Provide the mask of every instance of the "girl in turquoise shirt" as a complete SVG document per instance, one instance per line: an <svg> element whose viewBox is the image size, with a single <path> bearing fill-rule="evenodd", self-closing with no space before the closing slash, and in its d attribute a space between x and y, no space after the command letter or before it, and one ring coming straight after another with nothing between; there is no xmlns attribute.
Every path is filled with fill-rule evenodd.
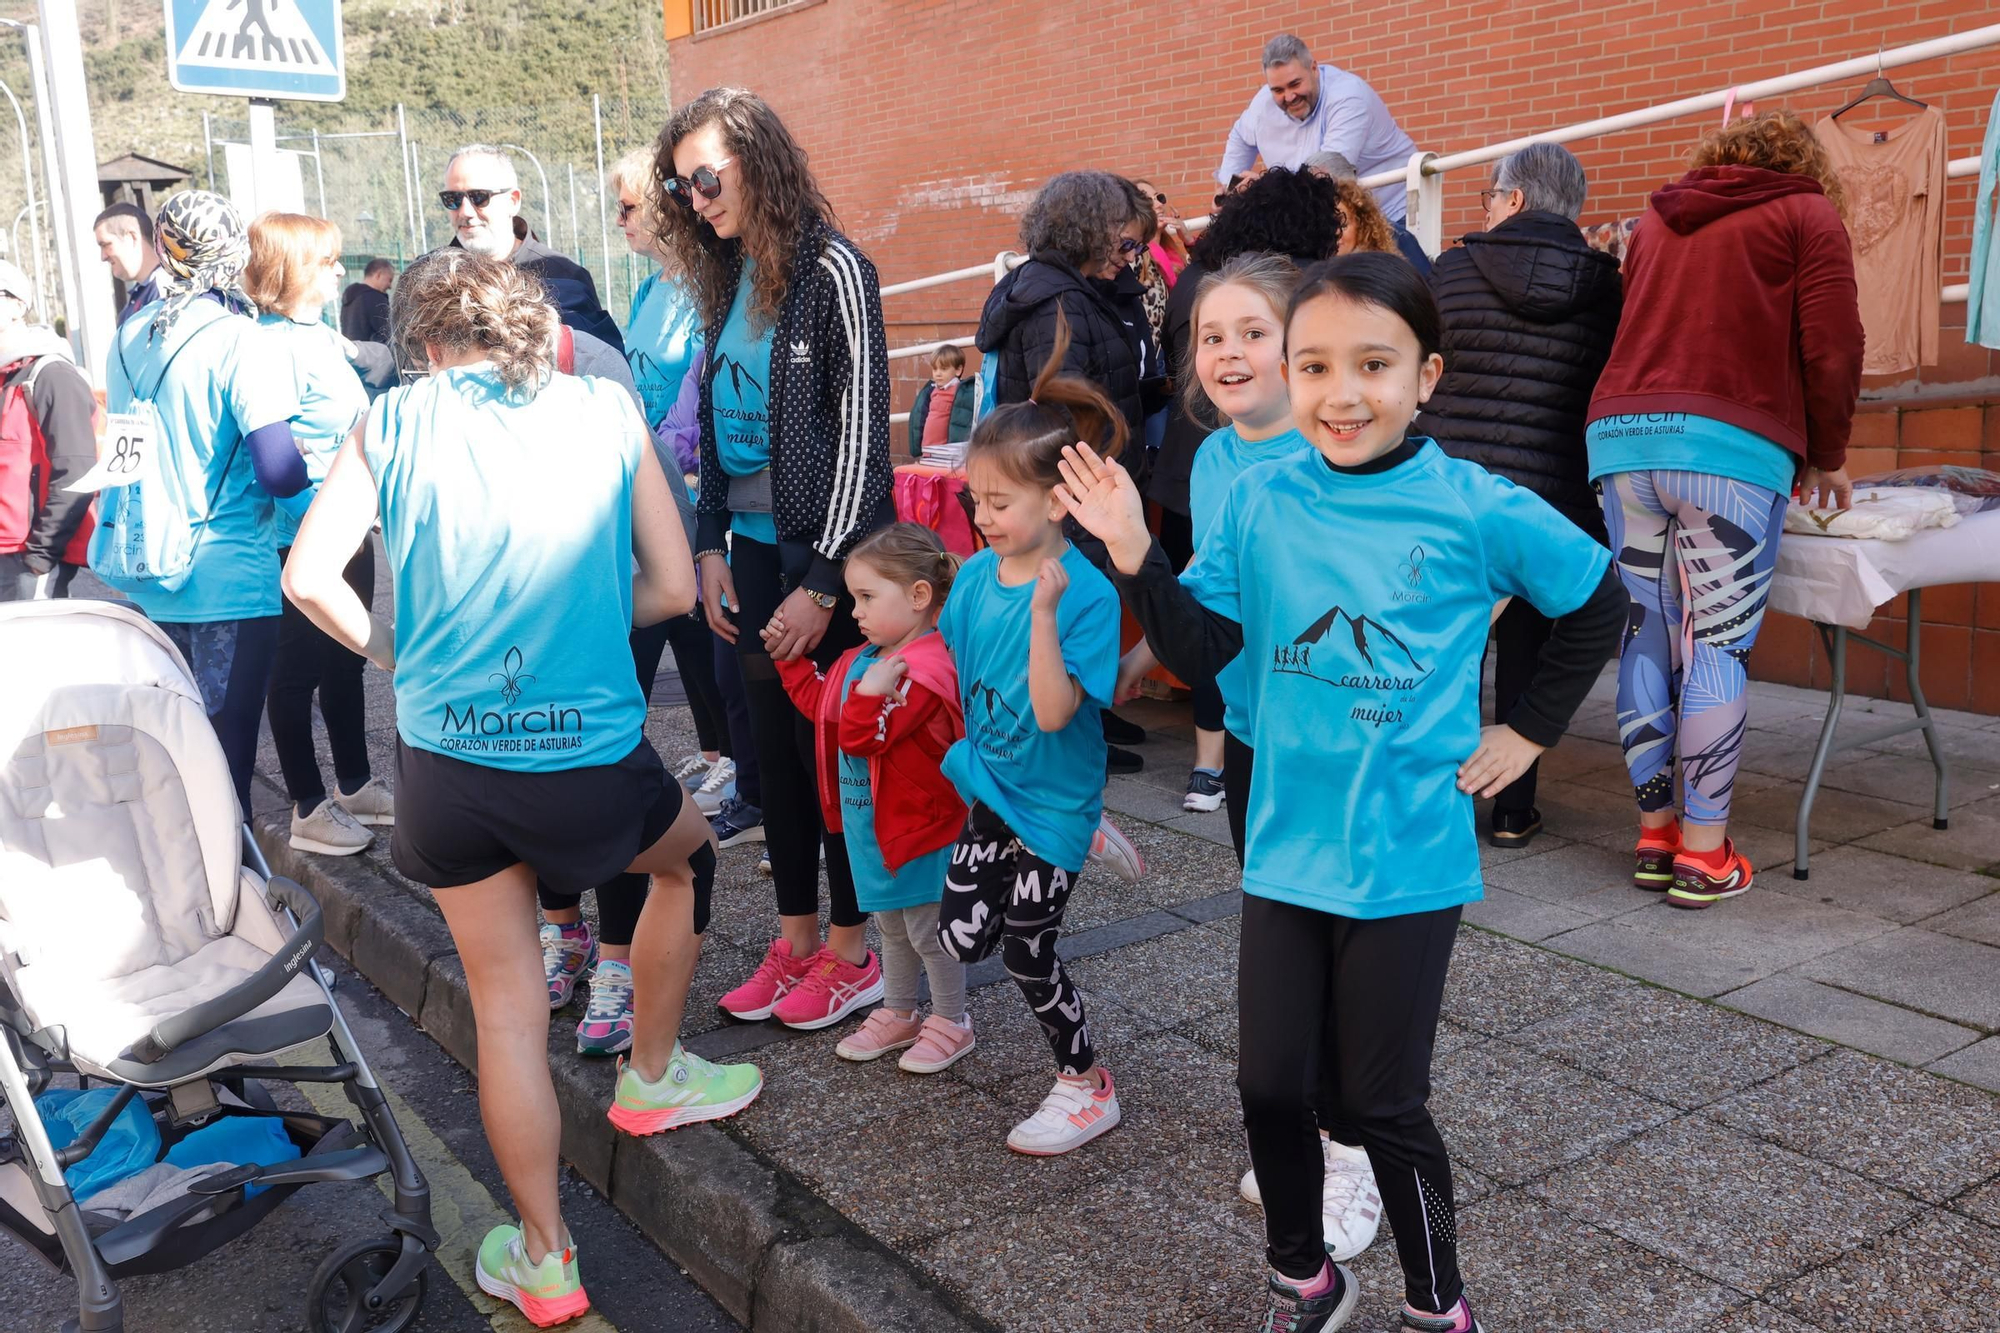
<svg viewBox="0 0 2000 1333"><path fill-rule="evenodd" d="M1625 606L1606 551L1535 496L1406 432L1442 372L1437 309L1424 282L1400 256L1360 252L1309 269L1286 314L1285 370L1295 422L1314 450L1253 467L1234 483L1191 566L1178 582L1145 531L1139 497L1124 470L1077 444L1064 452L1062 505L1103 541L1147 637L1175 672L1199 674L1241 654L1258 773L1248 810L1239 988L1239 1087L1255 1176L1263 1187L1270 1271L1267 1326L1319 1333L1345 1325L1359 1301L1352 1273L1328 1259L1321 1215L1322 1157L1310 1103L1325 1098L1366 1147L1396 1241L1405 1283L1404 1327L1434 1333L1477 1330L1458 1270L1450 1163L1428 1107L1430 1056L1461 907L1482 896L1472 800L1497 794L1557 739L1616 644ZM1494 601L1522 595L1557 623L1535 682L1503 725L1479 728L1479 668Z"/></svg>

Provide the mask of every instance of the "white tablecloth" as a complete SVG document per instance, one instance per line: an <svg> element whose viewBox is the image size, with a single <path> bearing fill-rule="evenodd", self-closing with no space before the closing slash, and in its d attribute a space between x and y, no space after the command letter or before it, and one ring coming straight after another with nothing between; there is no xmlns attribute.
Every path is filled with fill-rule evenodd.
<svg viewBox="0 0 2000 1333"><path fill-rule="evenodd" d="M1908 589L1958 583L2000 581L2000 510L1967 516L1955 527L1922 531L1903 541L1860 540L1785 533L1781 541L1768 608L1823 623L1865 631L1877 608Z"/></svg>

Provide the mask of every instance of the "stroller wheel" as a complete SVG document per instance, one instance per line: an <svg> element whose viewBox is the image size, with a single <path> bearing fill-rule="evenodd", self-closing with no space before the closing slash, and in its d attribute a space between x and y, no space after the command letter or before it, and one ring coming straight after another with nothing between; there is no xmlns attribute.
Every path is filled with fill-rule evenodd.
<svg viewBox="0 0 2000 1333"><path fill-rule="evenodd" d="M399 1333L414 1321L427 1293L428 1267L419 1270L410 1286L375 1310L366 1308L367 1295L393 1267L401 1255L401 1242L394 1237L354 1242L330 1254L315 1272L309 1287L306 1306L306 1326L310 1333Z"/></svg>

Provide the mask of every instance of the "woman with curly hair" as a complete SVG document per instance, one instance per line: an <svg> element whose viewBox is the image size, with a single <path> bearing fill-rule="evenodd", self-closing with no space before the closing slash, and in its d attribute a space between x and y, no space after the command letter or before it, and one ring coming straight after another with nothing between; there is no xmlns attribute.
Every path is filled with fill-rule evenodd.
<svg viewBox="0 0 2000 1333"><path fill-rule="evenodd" d="M995 359L995 402L1001 405L1028 401L1033 380L1057 345L1058 314L1066 315L1070 338L1059 371L1089 380L1105 392L1127 422L1128 438L1142 439L1149 397L1164 397L1164 369L1147 364L1158 357L1144 309L1144 288L1132 268L1157 223L1152 204L1132 182L1105 171L1083 170L1060 173L1046 183L1022 217L1020 239L1029 259L995 286L984 307L975 341L981 352ZM1136 474L1145 464L1145 450L1133 449L1123 460Z"/></svg>
<svg viewBox="0 0 2000 1333"><path fill-rule="evenodd" d="M829 1026L882 997L882 982L840 836L824 829L815 781L814 728L790 703L773 661L810 657L823 669L861 640L843 578L844 560L861 538L892 521L888 364L876 271L867 257L832 225L831 210L800 146L767 103L744 88L711 89L674 112L658 138L654 201L663 244L700 308L707 357L701 380L697 557L707 621L738 653L759 766L764 809L726 801L713 821L722 846L758 839L767 843L781 926L754 974L719 1002L732 1016L814 1029ZM830 930L820 939L818 882L822 847L830 901ZM783 629L767 642L761 631L775 622Z"/></svg>
<svg viewBox="0 0 2000 1333"><path fill-rule="evenodd" d="M284 573L284 591L324 633L394 673L398 811L391 851L398 871L431 888L465 967L479 1044L481 1118L522 1222L487 1233L475 1258L478 1286L547 1327L589 1308L558 1196L560 1117L548 1063L546 998L534 909L537 876L559 891L577 894L623 870L652 876L632 948L637 1028L608 1116L618 1129L639 1135L734 1114L757 1098L763 1083L754 1065L716 1066L682 1049L677 1036L707 917L716 856L709 829L645 738L646 702L630 665L629 630L687 613L695 601L694 575L668 483L630 393L604 378L555 374L559 314L536 278L516 265L452 247L432 251L397 281L391 327L428 376L377 399L342 447L298 535ZM341 573L380 516L394 591L394 625L378 622Z"/></svg>
<svg viewBox="0 0 2000 1333"><path fill-rule="evenodd" d="M1621 738L1640 813L1634 885L1665 894L1675 907L1703 908L1749 889L1754 871L1727 837L1731 792L1747 718L1745 664L1760 627L1788 499L1796 484L1804 502L1846 508L1852 491L1844 466L1861 377L1863 337L1850 241L1842 219L1842 196L1822 146L1797 114L1777 109L1713 130L1695 147L1687 174L1654 194L1625 259L1623 318L1592 398L1586 435L1590 478L1599 483L1610 543L1632 602L1616 697Z"/></svg>
<svg viewBox="0 0 2000 1333"><path fill-rule="evenodd" d="M1336 179L1334 183L1339 197L1338 209L1342 227L1339 254L1367 252L1401 253L1394 229L1382 211L1372 192L1360 186L1357 180Z"/></svg>

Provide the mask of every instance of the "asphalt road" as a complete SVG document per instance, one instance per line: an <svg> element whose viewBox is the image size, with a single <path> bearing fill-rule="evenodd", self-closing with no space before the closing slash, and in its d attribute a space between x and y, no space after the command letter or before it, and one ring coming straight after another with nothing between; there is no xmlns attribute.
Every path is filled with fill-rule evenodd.
<svg viewBox="0 0 2000 1333"><path fill-rule="evenodd" d="M426 1333L524 1333L532 1327L517 1312L476 1291L469 1256L489 1226L512 1219L506 1193L481 1131L474 1079L360 976L336 963L337 998L380 1082L391 1091L400 1124L433 1188L436 1221L448 1239L430 1268L428 1298L411 1330ZM294 1333L304 1327L303 1303L310 1278L323 1257L347 1242L386 1234L378 1216L387 1202L372 1182L310 1186L296 1193L255 1229L188 1269L122 1282L128 1333ZM739 1326L587 1184L565 1169L562 1184L565 1214L594 1306L590 1315L563 1327L573 1333L721 1333ZM48 1333L74 1314L75 1283L49 1269L34 1252L0 1231L0 1333ZM297 1089L272 1088L282 1105L307 1106ZM327 1114L345 1114L343 1101Z"/></svg>

